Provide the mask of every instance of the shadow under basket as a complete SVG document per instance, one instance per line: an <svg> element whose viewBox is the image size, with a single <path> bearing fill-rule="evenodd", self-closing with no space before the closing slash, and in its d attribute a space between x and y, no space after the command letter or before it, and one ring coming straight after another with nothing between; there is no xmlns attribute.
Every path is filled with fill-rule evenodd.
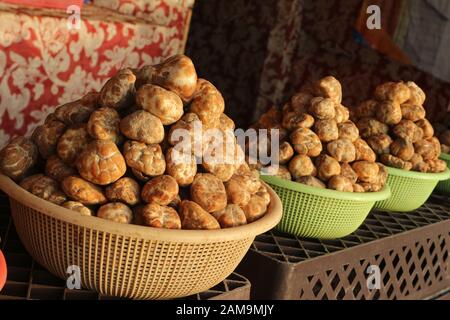
<svg viewBox="0 0 450 320"><path fill-rule="evenodd" d="M449 194L450 194L450 179L440 181L437 185L436 190L442 193ZM442 153L440 157L440 159L445 161L447 163L447 167L450 168L450 155L448 154Z"/></svg>
<svg viewBox="0 0 450 320"><path fill-rule="evenodd" d="M269 187L271 202L265 216L250 224L234 228L215 230L171 230L116 223L95 217L86 217L41 199L24 190L6 176L0 175L0 187L10 198L12 218L20 239L26 249L37 262L59 278L66 279L68 266L76 266L80 268L82 286L106 295L138 299L166 299L184 297L204 291L219 283L232 273L247 251L256 236L273 228L280 220L282 213L281 201Z"/></svg>
<svg viewBox="0 0 450 320"><path fill-rule="evenodd" d="M414 211L423 205L428 199L438 183L440 181L446 180L450 178L450 170L447 168L443 173L424 173L412 171L408 171L390 167L387 167L388 173L387 184L391 190L391 195L388 199L376 202L375 208L386 211L407 212Z"/></svg>
<svg viewBox="0 0 450 320"><path fill-rule="evenodd" d="M376 202L390 197L390 191L388 185L381 191L377 192L359 193L341 192L333 190L316 188L295 182L286 180L273 176L262 176L261 178L274 189L282 201L283 207L283 216L280 222L276 227L277 230L299 237L315 238L320 239L334 239L343 237L348 235L355 231L363 222Z"/></svg>

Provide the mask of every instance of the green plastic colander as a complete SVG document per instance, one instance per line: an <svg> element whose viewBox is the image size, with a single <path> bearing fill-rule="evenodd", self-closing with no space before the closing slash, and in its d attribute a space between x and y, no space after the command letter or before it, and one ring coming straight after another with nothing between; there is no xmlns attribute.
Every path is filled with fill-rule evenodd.
<svg viewBox="0 0 450 320"><path fill-rule="evenodd" d="M370 193L351 193L313 187L272 176L265 175L260 177L273 188L280 198L283 204L283 216L276 229L296 236L323 239L334 239L346 236L353 232L361 225L376 202L390 197L390 188L386 186L382 191Z"/></svg>
<svg viewBox="0 0 450 320"><path fill-rule="evenodd" d="M425 173L403 170L390 167L387 167L388 173L387 183L391 190L391 197L383 201L379 201L375 204L375 208L388 211L407 212L415 210L424 204L429 197L439 181L450 179L450 171L447 167L447 170L441 173Z"/></svg>
<svg viewBox="0 0 450 320"><path fill-rule="evenodd" d="M443 180L438 183L436 189L438 191L443 193L450 194L450 179L446 179L448 180ZM442 153L440 157L440 159L445 161L447 162L447 166L450 168L450 155L448 154Z"/></svg>

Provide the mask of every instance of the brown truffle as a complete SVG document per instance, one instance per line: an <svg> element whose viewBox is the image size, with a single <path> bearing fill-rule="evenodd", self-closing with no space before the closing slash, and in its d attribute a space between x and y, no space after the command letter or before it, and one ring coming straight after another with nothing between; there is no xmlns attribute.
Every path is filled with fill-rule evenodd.
<svg viewBox="0 0 450 320"><path fill-rule="evenodd" d="M151 84L147 84L141 87L140 87L136 94L136 102L138 106L160 119L163 125L171 125L180 119L183 114L183 103L180 97L176 94L161 87Z"/></svg>
<svg viewBox="0 0 450 320"><path fill-rule="evenodd" d="M109 201L114 202L122 202L128 205L132 206L138 204L140 201L140 187L138 183L134 179L127 177L123 177L118 180L112 184L106 187L105 194Z"/></svg>
<svg viewBox="0 0 450 320"><path fill-rule="evenodd" d="M180 205L180 215L183 229L189 229L193 230L198 229L211 230L216 229L220 229L220 224L212 215L207 212L199 205L193 201L183 200ZM225 208L226 204L221 210Z"/></svg>
<svg viewBox="0 0 450 320"><path fill-rule="evenodd" d="M192 200L199 204L202 208L208 212L212 212L221 210L225 208L227 203L227 196L225 188L221 180L211 174L206 173L202 174L202 173L196 175L194 180L190 187Z"/></svg>
<svg viewBox="0 0 450 320"><path fill-rule="evenodd" d="M51 155L55 154L56 150L57 143L62 134L65 132L66 126L63 122L56 120L52 120L47 122L42 125L38 126L34 131L31 138L38 148L39 152L44 159L47 159Z"/></svg>
<svg viewBox="0 0 450 320"><path fill-rule="evenodd" d="M26 178L22 182L20 186L36 196L53 203L59 205L65 202L67 199L66 195L62 192L57 181L53 179L43 175L37 175Z"/></svg>
<svg viewBox="0 0 450 320"><path fill-rule="evenodd" d="M137 141L149 144L154 144L163 142L164 136L164 128L162 123L160 119L148 112L143 110L139 110L132 113L124 118L120 122L120 129L123 134L128 138Z"/></svg>
<svg viewBox="0 0 450 320"><path fill-rule="evenodd" d="M62 207L79 213L84 216L92 216L93 214L92 210L81 203L76 201L67 201L62 204Z"/></svg>
<svg viewBox="0 0 450 320"><path fill-rule="evenodd" d="M154 178L147 182L144 186L141 193L142 198L145 202L150 203L155 203L160 205L165 206L171 203L175 199L178 194L179 190L179 186L174 178L168 175L163 175Z"/></svg>
<svg viewBox="0 0 450 320"><path fill-rule="evenodd" d="M352 168L355 172L357 174L359 181L363 182L372 183L376 183L378 180L378 176L380 168L379 167L376 163L374 163L366 161L357 161L352 164Z"/></svg>
<svg viewBox="0 0 450 320"><path fill-rule="evenodd" d="M46 175L60 182L65 178L69 176L77 174L76 170L65 163L56 155L53 155L48 158L46 162L45 171Z"/></svg>
<svg viewBox="0 0 450 320"><path fill-rule="evenodd" d="M111 108L99 108L92 113L87 124L87 130L92 138L100 140L110 140L118 143L121 139L119 127L120 117L117 111Z"/></svg>
<svg viewBox="0 0 450 320"><path fill-rule="evenodd" d="M126 205L122 203L118 202L112 202L101 206L97 212L97 217L119 223L130 224L133 220L133 214L131 209Z"/></svg>
<svg viewBox="0 0 450 320"><path fill-rule="evenodd" d="M123 152L127 165L133 169L145 175L152 176L156 176L160 175L164 173L166 168L166 164L165 159L160 146L156 144L147 145L147 144L135 141L127 141L124 145Z"/></svg>
<svg viewBox="0 0 450 320"><path fill-rule="evenodd" d="M341 167L338 161L335 159L327 155L323 154L316 158L316 162L315 163L317 168L318 174L318 176L321 180L326 181L330 179L333 176L341 174Z"/></svg>
<svg viewBox="0 0 450 320"><path fill-rule="evenodd" d="M316 157L321 153L322 149L322 145L320 140L318 136L314 132L309 129L301 128L296 130L291 134L290 139L293 147L297 153L310 156L311 157Z"/></svg>
<svg viewBox="0 0 450 320"><path fill-rule="evenodd" d="M166 154L167 174L173 177L182 188L189 185L192 183L197 172L197 168L196 159L193 155L178 152L176 148L170 148Z"/></svg>
<svg viewBox="0 0 450 320"><path fill-rule="evenodd" d="M116 75L109 79L100 91L99 102L102 107L112 108L117 109L123 108L131 105L133 101L134 88L134 84L136 80L136 77L130 69L124 69L119 71Z"/></svg>
<svg viewBox="0 0 450 320"><path fill-rule="evenodd" d="M0 151L0 171L4 174L16 181L20 180L36 165L38 158L38 149L32 141L24 137L15 137Z"/></svg>
<svg viewBox="0 0 450 320"><path fill-rule="evenodd" d="M309 157L305 155L297 155L293 157L289 163L289 167L288 167L291 174L294 179L297 179L302 176L316 175L317 171L310 157Z"/></svg>
<svg viewBox="0 0 450 320"><path fill-rule="evenodd" d="M162 205L155 203L151 203L142 207L138 214L139 215L143 225L151 227L159 228L172 229L181 229L181 220L176 210L170 207Z"/></svg>
<svg viewBox="0 0 450 320"><path fill-rule="evenodd" d="M79 156L76 165L81 176L85 179L96 184L105 185L115 182L125 174L126 170L126 164L124 158L117 147L112 141L106 140L95 140L91 142Z"/></svg>
<svg viewBox="0 0 450 320"><path fill-rule="evenodd" d="M61 184L63 191L66 193L68 197L85 205L93 205L102 204L106 202L107 200L101 189L97 186L79 177L75 176L69 176L64 179Z"/></svg>
<svg viewBox="0 0 450 320"><path fill-rule="evenodd" d="M355 160L356 156L356 151L355 147L351 141L347 139L339 139L328 143L327 148L328 154L337 160L337 161L342 162L352 162Z"/></svg>
<svg viewBox="0 0 450 320"><path fill-rule="evenodd" d="M219 223L222 228L229 228L244 225L247 223L247 220L244 212L238 205L234 204L228 204L225 209L211 213L216 219Z"/></svg>
<svg viewBox="0 0 450 320"><path fill-rule="evenodd" d="M350 179L344 176L340 175L338 175L331 177L331 178L328 182L328 188L332 189L333 190L344 192L353 192L353 184Z"/></svg>
<svg viewBox="0 0 450 320"><path fill-rule="evenodd" d="M72 127L68 128L65 132L60 138L57 145L57 153L60 158L68 165L73 166L75 161L79 155L89 143L91 139L86 129L86 124L80 124Z"/></svg>

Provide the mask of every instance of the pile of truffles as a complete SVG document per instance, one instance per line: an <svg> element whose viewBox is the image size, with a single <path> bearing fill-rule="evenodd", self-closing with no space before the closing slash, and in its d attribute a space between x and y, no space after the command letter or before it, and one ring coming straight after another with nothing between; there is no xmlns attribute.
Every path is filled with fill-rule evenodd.
<svg viewBox="0 0 450 320"><path fill-rule="evenodd" d="M127 69L121 70L105 84L99 93L89 93L79 100L59 106L33 133L31 138L15 137L0 153L0 171L20 183L23 188L41 198L85 215L91 215L121 223L133 223L152 227L176 229L215 229L233 227L252 222L264 216L270 201L270 196L265 186L260 182L258 172L249 168L234 135L234 122L224 114L224 100L221 94L210 82L198 78L192 61L184 55L176 55L158 65L144 67L137 70ZM202 160L202 152L207 152L219 142L203 137L206 129L215 129L232 139L236 157L230 162ZM179 161L180 153L176 146L181 143L196 145L183 161ZM191 139L181 138L176 129L183 129ZM203 129L197 137L194 129L202 124ZM192 153L200 147L200 154Z"/></svg>
<svg viewBox="0 0 450 320"><path fill-rule="evenodd" d="M280 134L279 159L280 166L273 170L268 166L269 174L315 187L332 189L345 192L374 192L379 191L384 187L387 177L387 171L383 165L375 162L376 158L375 154L365 141L360 138L358 128L349 118L349 110L341 104L342 100L342 88L338 80L331 76L322 79L311 85L307 85L279 110L273 107L260 117L254 128L278 129Z"/></svg>
<svg viewBox="0 0 450 320"><path fill-rule="evenodd" d="M380 85L375 89L374 99L363 102L352 111L352 118L356 122L362 136L378 156L379 161L388 166L410 171L410 170L427 173L435 173L445 171L446 163L438 158L441 153L441 144L435 136L433 127L425 117L426 113L423 105L426 98L425 93L413 82L389 82Z"/></svg>

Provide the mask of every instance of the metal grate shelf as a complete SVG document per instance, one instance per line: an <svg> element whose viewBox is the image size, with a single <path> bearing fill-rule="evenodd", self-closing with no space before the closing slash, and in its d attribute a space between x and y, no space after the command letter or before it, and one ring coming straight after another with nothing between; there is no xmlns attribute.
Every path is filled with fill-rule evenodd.
<svg viewBox="0 0 450 320"><path fill-rule="evenodd" d="M345 238L333 240L304 239L273 231L261 235L256 238L250 250L237 270L250 279L252 286L252 298L265 299L403 299L426 298L450 286L450 202L447 196L433 195L424 206L411 213L404 213L373 211L358 230ZM381 275L381 286L379 290L370 290L367 285L367 268L372 265L379 267ZM274 275L268 281L266 274Z"/></svg>

